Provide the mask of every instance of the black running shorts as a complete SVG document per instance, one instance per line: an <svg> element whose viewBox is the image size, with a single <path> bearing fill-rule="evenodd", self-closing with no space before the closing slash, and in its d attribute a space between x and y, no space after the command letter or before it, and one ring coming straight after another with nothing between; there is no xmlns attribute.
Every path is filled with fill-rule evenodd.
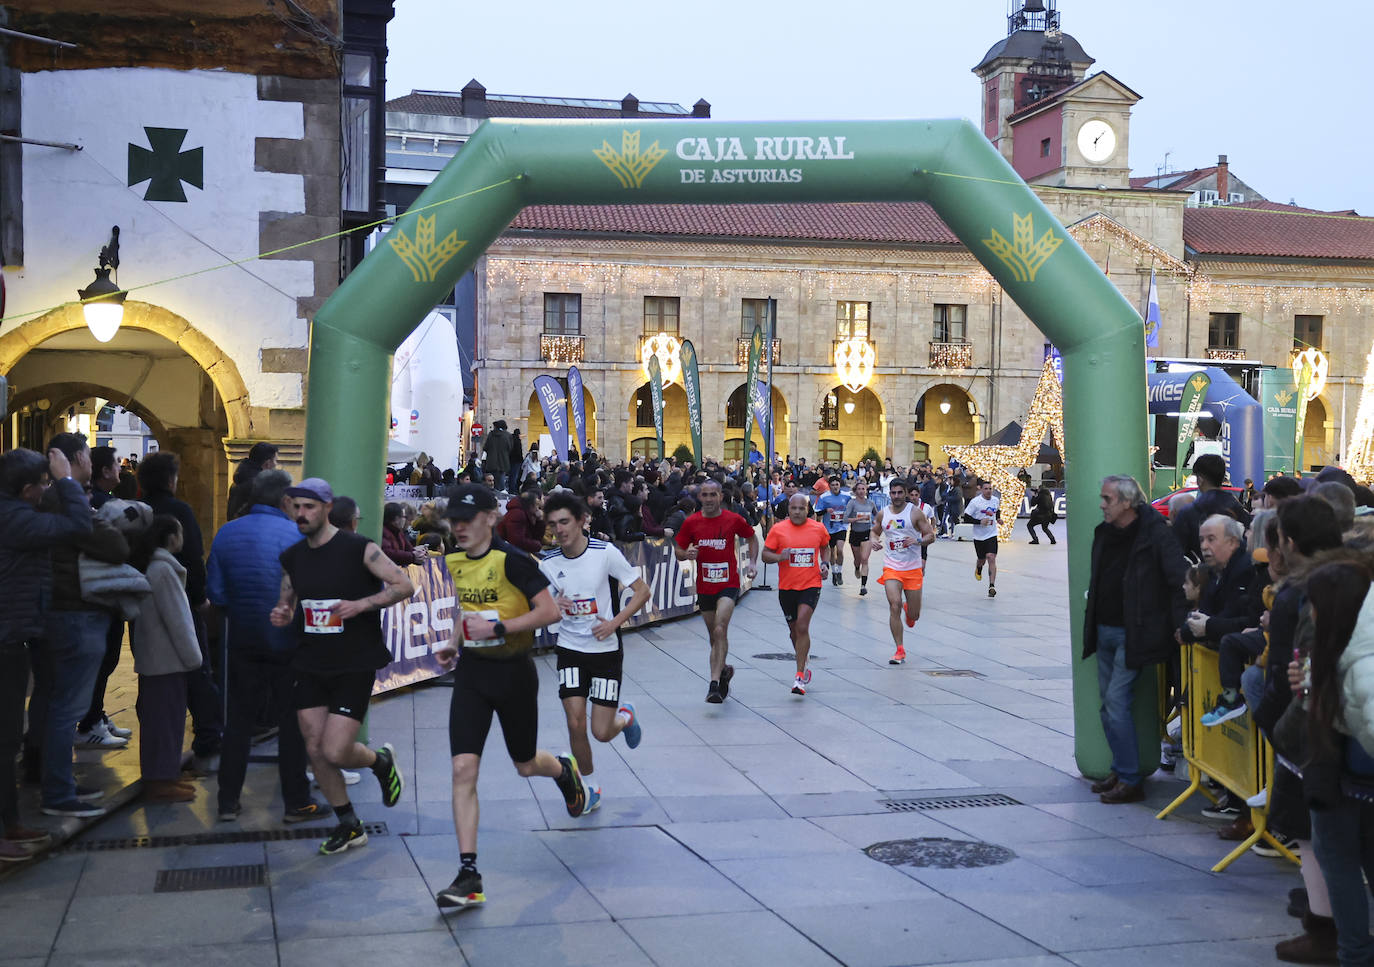
<svg viewBox="0 0 1374 967"><path fill-rule="evenodd" d="M829 533L829 547L832 548L842 545L846 538L846 531L842 530L841 531Z"/></svg>
<svg viewBox="0 0 1374 967"><path fill-rule="evenodd" d="M293 694L296 709L326 707L330 714L346 716L361 722L367 711L377 673L370 671L319 674L297 670Z"/></svg>
<svg viewBox="0 0 1374 967"><path fill-rule="evenodd" d="M974 548L976 556L980 561L988 554L996 555L998 551L998 538L994 537L986 539L974 541Z"/></svg>
<svg viewBox="0 0 1374 967"><path fill-rule="evenodd" d="M870 540L871 530L859 530L850 528L848 540L851 546L856 548Z"/></svg>
<svg viewBox="0 0 1374 967"><path fill-rule="evenodd" d="M499 718L508 754L514 763L523 763L533 759L537 750L538 711L537 706L538 676L534 661L528 653L505 659L483 659L471 657L470 653L461 658L457 665L451 701L449 726L451 755L472 754L480 756L483 752L494 714Z"/></svg>
<svg viewBox="0 0 1374 967"><path fill-rule="evenodd" d="M797 619L800 606L808 606L814 611L819 601L820 587L792 590L786 589L780 589L778 593L779 603L785 619L789 624Z"/></svg>
<svg viewBox="0 0 1374 967"><path fill-rule="evenodd" d="M733 602L738 600L741 589L728 587L714 594L698 594L698 605L700 610L704 612L714 612L717 608L717 603L720 599L724 598Z"/></svg>
<svg viewBox="0 0 1374 967"><path fill-rule="evenodd" d="M623 651L619 649L610 652L590 653L561 648L556 648L556 656L560 699L575 697L587 698L595 705L618 708L623 666Z"/></svg>

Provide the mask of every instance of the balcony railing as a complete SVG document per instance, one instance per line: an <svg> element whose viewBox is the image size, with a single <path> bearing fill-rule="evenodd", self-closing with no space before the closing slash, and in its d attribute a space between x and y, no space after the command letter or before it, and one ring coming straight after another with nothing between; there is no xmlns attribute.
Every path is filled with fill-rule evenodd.
<svg viewBox="0 0 1374 967"><path fill-rule="evenodd" d="M929 346L929 364L931 368L946 369L965 369L973 367L973 344L963 340L950 342L930 341Z"/></svg>
<svg viewBox="0 0 1374 967"><path fill-rule="evenodd" d="M737 366L747 369L751 338L739 337L737 341L737 349L736 354ZM772 343L771 363L775 366L780 364L781 339L775 338Z"/></svg>
<svg viewBox="0 0 1374 967"><path fill-rule="evenodd" d="M1247 359L1247 353L1246 349L1238 347L1209 347L1205 350L1207 359L1222 361L1242 361Z"/></svg>
<svg viewBox="0 0 1374 967"><path fill-rule="evenodd" d="M585 336L579 335L540 334L540 356L550 363L564 365L582 363L584 358Z"/></svg>

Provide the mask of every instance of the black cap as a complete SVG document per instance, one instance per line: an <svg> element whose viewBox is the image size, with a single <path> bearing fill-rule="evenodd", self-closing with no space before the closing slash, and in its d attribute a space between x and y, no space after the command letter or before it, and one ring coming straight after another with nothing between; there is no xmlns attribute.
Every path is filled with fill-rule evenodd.
<svg viewBox="0 0 1374 967"><path fill-rule="evenodd" d="M496 497L490 489L482 485L474 484L465 484L454 488L450 494L445 517L461 521L471 520L480 512L498 509Z"/></svg>

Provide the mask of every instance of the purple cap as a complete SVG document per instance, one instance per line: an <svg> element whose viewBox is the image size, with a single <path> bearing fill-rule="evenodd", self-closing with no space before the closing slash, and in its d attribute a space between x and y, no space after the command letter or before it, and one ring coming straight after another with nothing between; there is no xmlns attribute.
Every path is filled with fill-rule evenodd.
<svg viewBox="0 0 1374 967"><path fill-rule="evenodd" d="M298 484L286 489L285 494L288 496L313 500L326 504L333 503L334 495L330 484L322 478L311 477L303 480Z"/></svg>

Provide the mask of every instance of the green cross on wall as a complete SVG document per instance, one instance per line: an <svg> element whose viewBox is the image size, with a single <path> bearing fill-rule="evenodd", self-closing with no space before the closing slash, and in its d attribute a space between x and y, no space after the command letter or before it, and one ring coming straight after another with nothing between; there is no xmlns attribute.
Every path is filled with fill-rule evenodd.
<svg viewBox="0 0 1374 967"><path fill-rule="evenodd" d="M181 185L183 181L199 189L203 189L203 147L180 151L181 146L188 133L187 129L170 129L154 127L144 127L151 150L132 143L128 143L128 186L134 186L146 180L150 182L143 198L149 201L186 202L187 198Z"/></svg>

